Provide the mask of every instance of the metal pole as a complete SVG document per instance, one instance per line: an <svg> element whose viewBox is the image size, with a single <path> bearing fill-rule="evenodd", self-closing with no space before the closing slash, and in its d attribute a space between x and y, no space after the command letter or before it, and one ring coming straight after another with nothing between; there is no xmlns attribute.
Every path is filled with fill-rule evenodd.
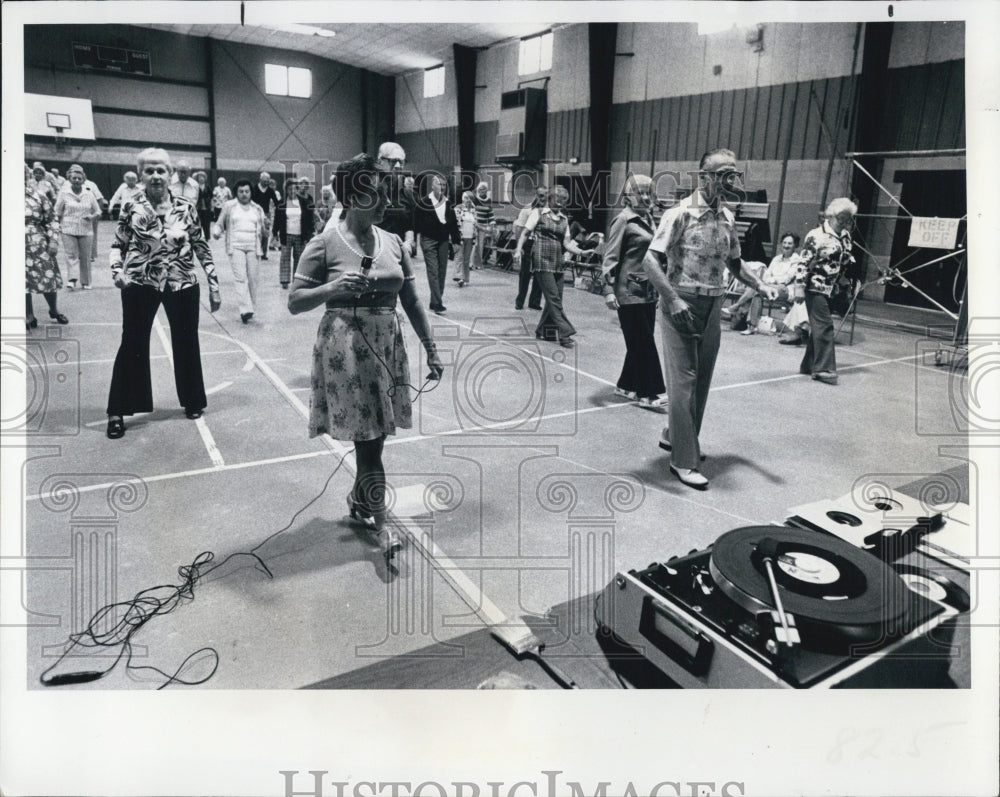
<svg viewBox="0 0 1000 797"><path fill-rule="evenodd" d="M955 148L957 149L893 151L859 152L849 152L844 155L848 158L855 158L864 156L881 157L930 157L954 155L964 155L967 151L963 148Z"/></svg>

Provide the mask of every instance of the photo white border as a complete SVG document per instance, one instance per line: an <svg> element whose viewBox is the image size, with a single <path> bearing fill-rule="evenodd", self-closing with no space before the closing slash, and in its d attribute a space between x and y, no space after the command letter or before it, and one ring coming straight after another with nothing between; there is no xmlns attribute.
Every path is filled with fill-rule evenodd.
<svg viewBox="0 0 1000 797"><path fill-rule="evenodd" d="M639 795L661 781L703 782L743 784L743 795L817 794L968 795L996 793L998 757L998 616L996 602L977 609L971 690L792 692L754 690L566 692L426 691L226 691L194 687L125 693L26 688L25 629L9 626L21 604L9 594L13 571L3 570L0 632L0 789L5 794L94 795L284 795L283 769L302 772L295 789L309 789L309 770L327 770L325 795L336 794L332 781L395 781L479 784L485 797L488 781L504 782L503 795L518 781L535 782L546 797L546 771L561 771L558 782L578 781L589 795L604 780L611 796L631 782ZM555 21L685 21L707 13L754 21L885 21L891 4L895 21L965 19L970 268L970 318L998 318L1000 290L996 151L1000 137L999 3L925 2L869 3L465 2L247 3L247 23L279 12L285 21L456 22L535 17ZM157 2L7 2L3 9L3 220L17 221L22 197L23 138L18 117L24 75L22 25L45 23L127 24L135 21L239 22L239 3ZM18 448L3 440L3 539L20 534ZM977 497L981 552L998 560L996 487ZM4 332L23 321L22 276L6 267L2 295ZM995 444L973 450L981 486L1000 484L1000 452ZM2 225L3 263L18 263L23 256L19 224ZM24 401L24 384L3 375L3 402ZM982 595L995 599L1000 593L996 569L979 573ZM878 738L877 755L844 741ZM917 738L922 756L911 755Z"/></svg>

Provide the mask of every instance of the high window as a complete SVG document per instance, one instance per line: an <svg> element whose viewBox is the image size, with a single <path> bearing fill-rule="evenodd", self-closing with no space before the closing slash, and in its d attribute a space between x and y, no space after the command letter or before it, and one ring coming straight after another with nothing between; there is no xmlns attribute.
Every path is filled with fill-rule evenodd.
<svg viewBox="0 0 1000 797"><path fill-rule="evenodd" d="M445 81L445 65L441 65L425 70L424 75L424 97L426 98L444 95Z"/></svg>
<svg viewBox="0 0 1000 797"><path fill-rule="evenodd" d="M550 71L552 66L553 33L550 31L520 40L518 75L525 75L543 71Z"/></svg>
<svg viewBox="0 0 1000 797"><path fill-rule="evenodd" d="M312 77L310 69L273 64L265 64L265 92L272 95L305 98L311 97L312 89Z"/></svg>

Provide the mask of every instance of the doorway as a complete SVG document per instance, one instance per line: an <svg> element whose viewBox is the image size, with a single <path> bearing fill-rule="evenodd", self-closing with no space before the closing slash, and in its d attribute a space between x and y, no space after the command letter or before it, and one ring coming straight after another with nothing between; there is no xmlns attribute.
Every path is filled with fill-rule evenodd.
<svg viewBox="0 0 1000 797"><path fill-rule="evenodd" d="M965 257L953 257L922 269L914 270L918 266L945 255L947 250L924 248L916 249L908 245L911 225L906 214L900 211L894 234L890 263L902 263L899 270L909 282L950 310L957 311L965 290L966 274ZM916 217L963 218L967 213L966 176L965 170L929 170L925 171L897 171L894 181L902 184L900 202ZM885 288L885 302L915 307L940 309L905 284L888 283ZM966 232L966 221L961 221L958 230L956 245L964 244Z"/></svg>

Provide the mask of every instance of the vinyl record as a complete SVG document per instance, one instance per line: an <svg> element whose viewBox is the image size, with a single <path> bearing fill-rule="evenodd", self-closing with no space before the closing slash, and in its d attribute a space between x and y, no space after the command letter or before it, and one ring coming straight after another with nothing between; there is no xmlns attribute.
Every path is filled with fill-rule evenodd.
<svg viewBox="0 0 1000 797"><path fill-rule="evenodd" d="M970 596L965 589L950 579L940 574L923 568L906 565L897 565L894 569L898 572L903 581L910 590L930 600L944 604L960 612L967 612L970 607Z"/></svg>
<svg viewBox="0 0 1000 797"><path fill-rule="evenodd" d="M909 604L909 591L900 576L880 560L840 539L820 532L784 527L766 526L736 529L721 536L713 545L710 563L711 576L724 594L752 613L770 612L774 606L763 558L758 549L762 541L773 540L773 568L783 608L793 615L804 639L844 642L870 642L884 639L887 629L904 627Z"/></svg>

